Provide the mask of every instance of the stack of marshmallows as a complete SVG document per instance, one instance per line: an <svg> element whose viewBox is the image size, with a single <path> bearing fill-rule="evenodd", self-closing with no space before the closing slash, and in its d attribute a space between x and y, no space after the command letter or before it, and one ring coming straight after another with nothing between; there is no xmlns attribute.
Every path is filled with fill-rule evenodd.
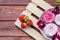
<svg viewBox="0 0 60 40"><path fill-rule="evenodd" d="M38 22L37 23L38 27L44 32L45 36L46 36L52 39L53 40L60 40L60 11L58 6L54 7L56 8L52 8L48 10L44 11L44 12L41 16Z"/></svg>

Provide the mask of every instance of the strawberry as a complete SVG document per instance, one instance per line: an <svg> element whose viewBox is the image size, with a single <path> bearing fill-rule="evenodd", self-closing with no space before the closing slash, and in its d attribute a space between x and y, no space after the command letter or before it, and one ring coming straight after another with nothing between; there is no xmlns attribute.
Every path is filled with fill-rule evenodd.
<svg viewBox="0 0 60 40"><path fill-rule="evenodd" d="M28 18L29 17L23 14L19 17L19 20L24 23L27 22Z"/></svg>
<svg viewBox="0 0 60 40"><path fill-rule="evenodd" d="M20 21L23 22L24 22L24 17L27 15L22 14L19 18Z"/></svg>
<svg viewBox="0 0 60 40"><path fill-rule="evenodd" d="M27 26L29 26L33 25L33 23L31 19L28 19L27 24Z"/></svg>
<svg viewBox="0 0 60 40"><path fill-rule="evenodd" d="M27 27L26 23L21 23L21 28L26 28Z"/></svg>

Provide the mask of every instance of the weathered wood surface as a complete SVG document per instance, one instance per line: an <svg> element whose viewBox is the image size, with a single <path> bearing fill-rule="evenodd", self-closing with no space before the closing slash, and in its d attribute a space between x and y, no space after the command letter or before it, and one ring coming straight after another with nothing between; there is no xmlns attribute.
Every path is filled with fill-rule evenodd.
<svg viewBox="0 0 60 40"><path fill-rule="evenodd" d="M0 40L35 40L32 38L24 32L18 28L14 25L15 20L17 19L23 10L25 10L26 6L30 1L31 3L31 0L0 0ZM52 5L55 5L53 6L57 5L55 1L56 0L44 0L46 1Z"/></svg>

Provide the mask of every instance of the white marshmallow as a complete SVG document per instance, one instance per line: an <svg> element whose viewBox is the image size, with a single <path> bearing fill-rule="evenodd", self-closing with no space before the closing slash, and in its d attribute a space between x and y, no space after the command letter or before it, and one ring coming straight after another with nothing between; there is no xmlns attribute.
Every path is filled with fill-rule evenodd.
<svg viewBox="0 0 60 40"><path fill-rule="evenodd" d="M59 25L60 25L60 14L57 14L55 20L56 24Z"/></svg>
<svg viewBox="0 0 60 40"><path fill-rule="evenodd" d="M44 27L44 32L46 36L50 36L50 37L54 35L55 34L56 34L58 28L57 25L53 24L55 23L49 23L51 24L46 24L45 29Z"/></svg>

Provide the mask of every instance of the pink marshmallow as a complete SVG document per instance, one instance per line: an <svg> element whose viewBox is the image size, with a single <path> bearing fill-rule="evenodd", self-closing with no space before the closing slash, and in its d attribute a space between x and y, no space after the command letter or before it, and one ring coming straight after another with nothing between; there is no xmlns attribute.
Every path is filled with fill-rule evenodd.
<svg viewBox="0 0 60 40"><path fill-rule="evenodd" d="M53 22L55 18L55 14L49 11L45 11L42 15L42 19L47 23L48 22L49 23Z"/></svg>

